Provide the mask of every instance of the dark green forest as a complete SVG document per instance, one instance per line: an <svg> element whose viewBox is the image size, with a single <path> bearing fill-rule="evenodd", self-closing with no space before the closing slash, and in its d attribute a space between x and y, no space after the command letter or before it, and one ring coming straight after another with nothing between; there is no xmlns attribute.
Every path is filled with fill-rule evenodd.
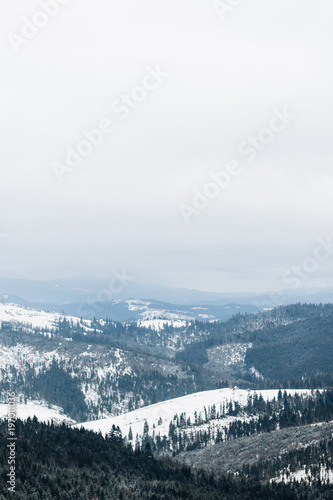
<svg viewBox="0 0 333 500"><path fill-rule="evenodd" d="M255 341L253 348L247 351L246 360L247 364L253 365L266 377L270 379L282 381L286 379L316 376L323 374L332 374L333 368L332 358L333 348L333 316L327 317L315 317L310 319L302 320L286 326L279 326L270 330Z"/></svg>
<svg viewBox="0 0 333 500"><path fill-rule="evenodd" d="M308 380L315 379L318 387L322 387L322 382L332 386L333 366L332 360L333 346L333 304L318 305L310 304L296 304L277 308L271 311L249 315L237 315L225 322L205 323L201 328L206 329L206 339L199 342L195 342L188 345L176 354L176 360L197 364L204 364L208 361L207 350L216 346L234 342L252 342L252 348L247 350L245 362L247 368L254 367L265 377L266 385L259 385L260 388L286 386L291 379L295 382L304 379ZM254 382L251 377L245 375L249 382ZM193 329L201 326L193 324Z"/></svg>
<svg viewBox="0 0 333 500"><path fill-rule="evenodd" d="M200 470L194 471L168 458L160 460L154 459L148 445L144 451L135 450L125 446L117 433L105 438L98 434L80 429L72 429L64 425L58 427L41 423L35 418L26 422L16 420L17 451L15 493L7 492L6 475L8 470L6 445L7 421L0 422L0 475L1 479L0 500L12 498L23 500L37 499L46 500L123 500L132 499L161 500L182 499L205 500L294 500L331 499L333 494L333 486L318 482L311 486L295 483L289 485L264 483L256 479L226 475L212 475Z"/></svg>

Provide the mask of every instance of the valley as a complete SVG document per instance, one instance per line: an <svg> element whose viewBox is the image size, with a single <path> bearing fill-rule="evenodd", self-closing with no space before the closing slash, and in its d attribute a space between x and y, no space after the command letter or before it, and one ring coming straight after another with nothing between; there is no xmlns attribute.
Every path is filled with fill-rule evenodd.
<svg viewBox="0 0 333 500"><path fill-rule="evenodd" d="M147 312L147 301L134 301L129 306L145 313L144 319L120 322L109 319L86 319L12 304L0 304L0 418L6 416L6 398L9 390L15 390L18 401L18 418L23 420L36 416L40 421L67 425L108 436L118 436L135 451L149 449L157 459L168 458L184 465L217 473L229 473L286 482L303 478L309 483L318 479L328 480L332 471L331 442L333 415L332 393L333 369L331 361L333 322L332 305L297 304L251 314L238 314L227 320L198 320L156 310ZM321 447L326 450L325 459L310 463L306 451L312 445L312 456L317 456ZM285 461L291 457L299 457L292 466Z"/></svg>

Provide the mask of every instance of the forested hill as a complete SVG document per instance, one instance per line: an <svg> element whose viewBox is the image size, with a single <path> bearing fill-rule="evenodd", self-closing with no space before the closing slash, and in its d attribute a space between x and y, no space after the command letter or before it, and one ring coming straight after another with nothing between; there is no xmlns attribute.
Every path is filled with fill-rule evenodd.
<svg viewBox="0 0 333 500"><path fill-rule="evenodd" d="M19 500L39 499L44 500L60 499L65 500L125 500L129 499L152 500L162 499L225 500L291 500L295 499L310 500L314 499L329 500L333 494L333 486L318 483L311 486L296 483L288 485L264 483L254 479L239 478L225 475L215 476L199 471L194 472L189 468L178 464L170 458L158 461L154 459L148 446L144 452L136 451L125 447L117 431L108 437L81 429L72 429L63 425L59 427L38 423L37 418L24 423L18 420L16 424L16 433L19 450L16 467L16 493L7 492L6 477L8 465L6 453L7 421L0 422L0 496L1 500L12 498Z"/></svg>
<svg viewBox="0 0 333 500"><path fill-rule="evenodd" d="M317 320L320 318L333 318L333 304L291 304L293 305L283 306L255 314L237 314L230 319L224 322L220 321L203 323L195 322L186 327L194 331L200 330L205 332L205 337L201 343L205 349L231 341L241 341L245 342L252 341L259 341L265 337L259 333L270 332L279 327L307 320Z"/></svg>
<svg viewBox="0 0 333 500"><path fill-rule="evenodd" d="M77 421L92 420L103 416L110 417L161 401L180 397L192 393L234 386L246 389L328 388L333 386L333 305L294 304L256 314L237 315L226 322L185 322L177 326L167 322L157 329L140 325L136 321L129 323L121 323L110 320L76 324L65 317L56 324L54 329L25 327L13 323L0 325L0 400L5 401L9 390L14 389L22 402L29 398L58 406L69 416Z"/></svg>
<svg viewBox="0 0 333 500"><path fill-rule="evenodd" d="M253 347L246 352L246 364L253 366L268 379L277 379L281 381L292 378L297 379L308 378L324 374L333 374L332 354L333 350L333 316L317 317L298 321L288 325L281 325L271 330L265 335L257 335L254 340Z"/></svg>
<svg viewBox="0 0 333 500"><path fill-rule="evenodd" d="M187 345L184 349L176 354L176 359L191 363L206 364L209 360L208 351L212 352L221 346L236 343L246 346L246 354L244 358L243 375L246 379L246 370L255 370L266 383L289 383L292 378L294 382L301 380L315 378L318 385L327 380L332 386L333 368L332 360L333 344L333 305L295 304L252 315L238 315L224 323L215 323L207 327L207 333L204 340Z"/></svg>

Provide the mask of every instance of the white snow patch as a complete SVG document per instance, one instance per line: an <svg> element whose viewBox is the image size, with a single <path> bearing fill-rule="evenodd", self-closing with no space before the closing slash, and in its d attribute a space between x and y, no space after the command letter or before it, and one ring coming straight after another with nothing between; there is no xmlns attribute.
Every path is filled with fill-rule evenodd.
<svg viewBox="0 0 333 500"><path fill-rule="evenodd" d="M152 319L150 320L146 320L138 321L137 324L140 327L150 328L158 332L164 329L165 325L172 326L175 328L181 328L186 326L187 325L186 321L178 320L172 320L156 319Z"/></svg>
<svg viewBox="0 0 333 500"><path fill-rule="evenodd" d="M35 329L37 328L55 330L59 322L65 318L68 321L73 321L74 324L80 323L80 318L72 316L65 316L61 314L42 310L38 310L10 303L6 304L0 303L0 327L4 321L17 325L21 325ZM91 330L91 321L85 319L82 326L87 330Z"/></svg>
<svg viewBox="0 0 333 500"><path fill-rule="evenodd" d="M75 421L64 414L62 408L56 406L48 405L44 402L38 401L32 401L28 400L26 404L18 404L16 408L16 417L22 420L27 420L28 417L33 418L35 415L39 421L48 422L61 423L63 422L71 425L75 423ZM6 403L0 403L0 418L6 418L8 413L8 408Z"/></svg>

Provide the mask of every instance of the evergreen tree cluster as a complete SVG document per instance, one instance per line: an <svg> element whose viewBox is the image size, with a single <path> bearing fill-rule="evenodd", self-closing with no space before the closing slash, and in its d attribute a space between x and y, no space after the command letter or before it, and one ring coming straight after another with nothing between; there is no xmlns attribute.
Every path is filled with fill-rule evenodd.
<svg viewBox="0 0 333 500"><path fill-rule="evenodd" d="M310 396L288 395L279 391L278 398L271 401L265 401L261 395L249 396L247 406L243 409L236 401L221 405L218 409L214 404L212 407L204 408L204 412L195 413L195 417L193 423L184 411L180 416L176 414L170 422L168 436L160 436L157 427L152 435L148 436L148 432L144 433L142 447L149 443L154 453L172 452L176 454L205 447L209 444L216 444L229 440L291 427L298 427L321 422L329 422L333 420L333 391L317 392ZM234 420L224 427L223 422L229 416L236 417L241 416L241 418Z"/></svg>
<svg viewBox="0 0 333 500"><path fill-rule="evenodd" d="M16 420L17 452L15 493L7 492L6 475L8 470L6 445L7 429L7 421L0 422L0 500L13 498L20 500L40 499L45 500L134 500L164 500L181 499L204 500L294 500L327 500L332 498L332 486L320 483L309 486L302 484L271 484L254 479L206 473L202 470L194 471L169 459L159 460L154 459L148 447L145 451L133 450L123 444L117 433L105 438L101 435L81 429L72 429L64 425L58 427L51 424L39 423L36 418L25 422Z"/></svg>
<svg viewBox="0 0 333 500"><path fill-rule="evenodd" d="M323 440L318 444L311 444L297 450L293 450L283 454L273 460L261 460L252 465L244 464L242 468L242 474L248 477L252 477L266 479L280 478L286 481L291 479L293 473L303 470L305 477L309 483L321 484L327 482L333 483L329 479L328 471L333 477L333 439L328 440Z"/></svg>

